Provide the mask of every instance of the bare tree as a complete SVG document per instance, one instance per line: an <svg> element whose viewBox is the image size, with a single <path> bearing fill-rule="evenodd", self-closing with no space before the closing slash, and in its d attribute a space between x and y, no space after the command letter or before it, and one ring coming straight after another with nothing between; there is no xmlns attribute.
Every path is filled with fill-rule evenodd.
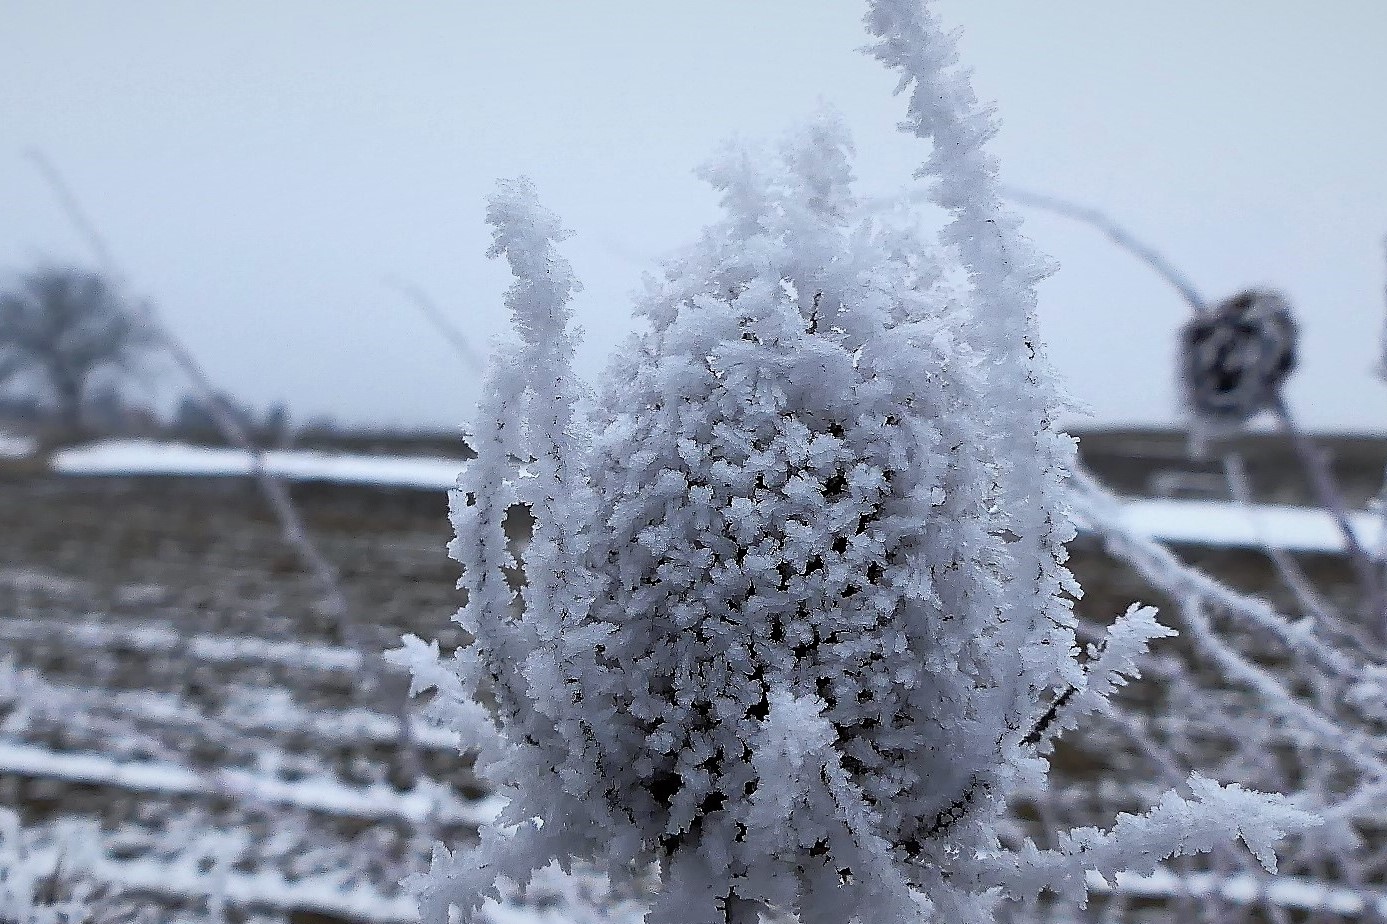
<svg viewBox="0 0 1387 924"><path fill-rule="evenodd" d="M73 267L50 265L22 273L0 295L0 384L16 379L38 380L43 397L52 400L57 420L68 432L80 429L83 400L97 379L133 374L152 344L147 332L113 283L100 273Z"/></svg>

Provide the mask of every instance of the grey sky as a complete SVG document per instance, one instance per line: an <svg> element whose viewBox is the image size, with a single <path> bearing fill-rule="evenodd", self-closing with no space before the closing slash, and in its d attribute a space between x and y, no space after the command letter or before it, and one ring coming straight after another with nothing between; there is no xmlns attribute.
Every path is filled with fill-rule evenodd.
<svg viewBox="0 0 1387 924"><path fill-rule="evenodd" d="M586 286L577 309L588 336L582 359L592 374L629 326L628 295L655 258L691 238L713 214L713 198L689 172L729 136L774 137L824 100L844 112L856 135L863 192L896 188L927 152L892 129L904 110L888 76L861 54L860 4L825 0L708 0L695 4L465 0L191 3L169 0L112 3L9 0L0 5L0 269L87 255L21 150L37 146L61 168L131 274L227 388L256 405L284 397L299 416L327 411L346 421L455 425L468 417L478 382L384 278L395 273L426 289L481 346L502 327L503 268L484 259L483 201L497 176L531 174L546 201L578 234L567 250ZM1305 333L1303 366L1290 397L1309 424L1336 429L1387 430L1387 392L1369 376L1383 323L1383 235L1387 232L1386 3L1172 0L1132 3L943 0L940 11L959 26L980 93L998 102L1004 127L996 145L1008 182L1101 206L1162 249L1214 299L1254 283L1282 287L1299 309ZM1172 419L1168 356L1184 307L1154 276L1086 228L1032 214L1029 232L1063 267L1042 289L1042 324L1056 364L1099 423Z"/></svg>

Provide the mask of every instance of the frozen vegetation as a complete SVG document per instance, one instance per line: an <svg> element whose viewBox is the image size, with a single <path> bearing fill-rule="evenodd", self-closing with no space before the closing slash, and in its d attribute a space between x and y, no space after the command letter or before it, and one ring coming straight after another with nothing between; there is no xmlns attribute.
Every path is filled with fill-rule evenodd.
<svg viewBox="0 0 1387 924"><path fill-rule="evenodd" d="M561 250L568 233L526 179L502 182L486 208L494 246L515 277L505 299L515 334L490 360L467 463L449 499L464 601L453 625L411 606L411 539L362 555L355 522L315 545L282 484L295 479L427 488L454 480L455 462L119 445L56 454L59 472L254 475L266 485L313 576L253 578L244 565L278 534L258 521L236 536L204 518L186 528L210 539L180 563L177 548L148 551L149 575L119 573L102 598L68 560L0 569L0 637L16 656L0 663L0 775L47 807L53 787L84 808L103 792L105 818L0 812L0 924L174 920L267 922L314 914L332 921L523 924L654 924L1128 921L1150 912L1216 921L1369 919L1386 914L1387 678L1382 639L1380 531L1372 513L1256 511L1203 510L1203 528L1181 520L1194 506L1124 504L1079 467L1037 325L1035 287L1053 269L1021 234L988 147L997 120L975 97L951 36L920 0L868 0L868 52L898 76L907 132L921 139L930 216L917 192L865 203L854 194L851 137L831 110L817 113L773 146L729 146L700 171L721 198L722 215L652 280L636 308L647 324L592 385L576 378L570 300L579 285ZM1279 387L1294 365L1295 324L1279 300L1261 328L1229 309L1191 323L1185 369L1192 401L1230 427L1281 405ZM1294 604L1280 609L1192 569L1159 539L1265 543ZM1165 602L1164 613L1130 598L1080 616L1068 548L1080 528ZM374 669L380 638L345 616L377 576L395 580L372 612L393 631L415 629L388 658L412 673L411 708L389 701L394 678ZM1356 598L1317 594L1286 549L1353 552ZM178 599L159 581L194 570L215 598ZM385 503L362 516L363 532L386 531L392 512ZM178 607L208 616L195 632L165 616ZM302 623L276 612L292 581Z"/></svg>
<svg viewBox="0 0 1387 924"><path fill-rule="evenodd" d="M1111 693L1134 675L1150 641L1172 633L1135 605L1098 642L1079 652L1064 545L1075 534L1064 486L1074 447L1054 426L1059 407L1036 327L1034 285L1049 272L1003 204L987 142L994 130L936 20L914 0L869 3L870 52L899 74L908 105L904 127L932 145L923 171L949 221L934 239L910 208L864 208L852 194L851 141L834 115L821 113L771 152L730 149L701 171L721 196L725 216L668 267L638 307L650 328L622 350L594 394L573 376L569 299L578 284L558 248L566 233L525 180L503 183L489 205L495 255L507 258L516 279L506 299L519 340L495 354L474 432L478 454L453 496L454 546L469 600L457 617L474 642L443 662L415 638L396 656L414 666L416 688L447 693L438 713L478 749L482 775L510 801L475 849L441 853L416 887L427 922L469 916L505 880L522 886L549 864L594 863L612 877L656 875L661 885L647 922L703 924L789 912L805 922L991 920L998 901L1034 902L1043 892L1082 906L1091 874L1151 873L1157 861L1241 838L1269 871L1277 839L1314 822L1282 796L1220 785L1199 775L1109 828L1063 831L1052 848L1002 846L997 831L1012 792L1042 788L1053 737L1106 707ZM521 562L502 528L509 503L526 504L537 522ZM534 475L506 487L518 458Z"/></svg>

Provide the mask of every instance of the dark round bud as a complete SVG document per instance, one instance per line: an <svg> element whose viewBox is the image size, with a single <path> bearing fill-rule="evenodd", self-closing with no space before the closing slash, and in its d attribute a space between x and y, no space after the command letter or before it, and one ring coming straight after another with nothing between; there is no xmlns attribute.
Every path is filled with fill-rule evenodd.
<svg viewBox="0 0 1387 924"><path fill-rule="evenodd" d="M1242 424L1272 405L1281 385L1295 366L1298 329L1285 299L1273 291L1249 290L1223 301L1208 312L1198 315L1182 328L1180 336L1180 371L1185 402L1195 417L1205 422L1226 426Z"/></svg>

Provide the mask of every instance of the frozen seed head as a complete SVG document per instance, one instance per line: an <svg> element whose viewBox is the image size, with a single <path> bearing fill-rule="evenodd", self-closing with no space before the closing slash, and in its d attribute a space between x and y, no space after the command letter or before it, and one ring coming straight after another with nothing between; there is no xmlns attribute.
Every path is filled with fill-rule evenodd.
<svg viewBox="0 0 1387 924"><path fill-rule="evenodd" d="M1197 421L1221 427L1239 426L1273 405L1282 384L1295 367L1298 330L1287 301L1278 293L1265 290L1248 290L1219 303L1211 312L1199 315L1183 327L1180 336L1180 369L1185 402Z"/></svg>
<svg viewBox="0 0 1387 924"><path fill-rule="evenodd" d="M993 300L959 294L947 280L953 255L912 218L861 207L852 190L851 143L841 119L823 113L761 158L733 148L704 170L726 212L651 285L639 307L650 325L618 354L583 420L575 417L568 344L566 266L553 249L558 227L521 184L490 215L519 279L509 298L523 342L494 363L478 442L488 449L466 473L453 510L468 602L459 619L474 639L458 661L466 689L494 689L507 752L482 770L510 796L510 808L472 870L448 873L486 893L497 873L519 882L554 858L591 858L611 872L659 863L663 887L651 923L720 921L727 902L779 908L842 924L868 906L884 921L917 919L919 895L947 893L934 872L991 843L989 832L1009 790L1040 773L1033 746L1024 739L1045 694L1075 675L1062 544L1070 529L1056 494L1031 489L1059 466L1033 448L1043 424L1013 410L1011 382L1042 382L1025 349L997 346L1027 336L992 324ZM507 490L535 516L520 587L497 578L515 565L498 524ZM508 489L504 452L536 461ZM1014 459L1007 447L1031 438L1032 456Z"/></svg>

